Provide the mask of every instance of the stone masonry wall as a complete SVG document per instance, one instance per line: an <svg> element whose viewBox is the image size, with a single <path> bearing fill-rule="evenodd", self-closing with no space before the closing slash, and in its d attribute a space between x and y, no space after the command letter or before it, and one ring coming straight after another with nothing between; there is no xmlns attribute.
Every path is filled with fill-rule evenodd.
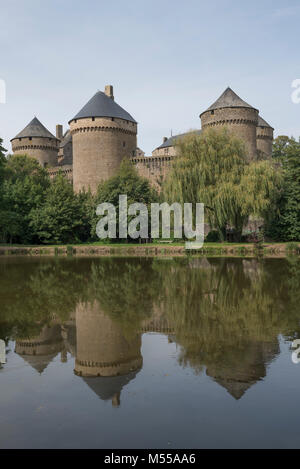
<svg viewBox="0 0 300 469"><path fill-rule="evenodd" d="M117 118L99 118L90 118L74 120L70 123L70 128L73 141L73 182L75 192L90 188L93 193L95 193L100 182L106 180L115 174L118 169L123 158L126 157L130 158L134 156L137 145L136 142L137 124Z"/></svg>
<svg viewBox="0 0 300 469"><path fill-rule="evenodd" d="M130 159L137 169L139 175L148 179L153 187L160 191L162 181L163 181L170 170L173 158L174 157L168 156L161 156L157 157L155 156L151 156L153 157L135 158Z"/></svg>
<svg viewBox="0 0 300 469"><path fill-rule="evenodd" d="M205 112L201 116L201 122L203 130L210 127L217 128L226 126L235 136L243 140L245 143L249 159L253 160L257 158L256 129L258 121L258 111L252 108L223 108Z"/></svg>
<svg viewBox="0 0 300 469"><path fill-rule="evenodd" d="M269 158L272 156L273 138L273 129L270 127L257 127L257 150L267 157Z"/></svg>
<svg viewBox="0 0 300 469"><path fill-rule="evenodd" d="M51 138L40 138L32 137L30 138L26 138L14 139L12 142L12 149L14 154L21 155L27 155L35 159L39 162L42 167L51 166L57 165L58 145L58 140Z"/></svg>
<svg viewBox="0 0 300 469"><path fill-rule="evenodd" d="M73 181L73 166L71 165L64 165L62 166L58 166L52 167L48 169L48 173L50 177L51 180L61 172L68 180Z"/></svg>

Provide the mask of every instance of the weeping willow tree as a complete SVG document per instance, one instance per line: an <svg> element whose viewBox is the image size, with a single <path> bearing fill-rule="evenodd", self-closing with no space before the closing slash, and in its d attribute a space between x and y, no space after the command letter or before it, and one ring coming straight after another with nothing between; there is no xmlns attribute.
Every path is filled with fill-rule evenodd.
<svg viewBox="0 0 300 469"><path fill-rule="evenodd" d="M299 261L294 263L292 271L289 262L280 260L236 259L208 259L194 258L184 262L180 259L170 268L162 265L159 272L162 288L160 305L174 331L176 343L181 346L179 361L182 366L191 366L199 373L204 366L215 367L218 363L227 366L243 362L246 370L248 360L257 359L256 354L263 350L276 351L278 344L277 340L279 333L288 338L299 329L299 312L295 307L294 299L296 282L299 278ZM278 288L274 289L274 279Z"/></svg>
<svg viewBox="0 0 300 469"><path fill-rule="evenodd" d="M208 129L200 135L192 133L177 142L177 156L163 187L163 193L166 200L173 202L205 203L205 220L213 227L217 229L223 241L226 235L226 225L234 228L236 235L236 241L240 240L243 228L251 215L263 217L274 208L282 179L280 170L269 160L248 162L247 153L243 142L230 134L227 128L220 130Z"/></svg>

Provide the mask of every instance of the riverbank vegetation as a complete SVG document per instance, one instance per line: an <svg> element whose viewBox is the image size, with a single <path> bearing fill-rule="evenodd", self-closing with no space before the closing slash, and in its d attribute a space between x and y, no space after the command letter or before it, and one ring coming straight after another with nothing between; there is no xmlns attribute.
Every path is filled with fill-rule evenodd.
<svg viewBox="0 0 300 469"><path fill-rule="evenodd" d="M214 228L206 237L207 242L225 242L229 227L233 235L230 240L234 242L253 242L258 246L263 244L265 234L267 241L288 242L300 242L300 143L294 139L282 136L277 138L274 143L273 158L269 160L260 160L248 163L242 142L231 136L226 130L219 132L212 130L200 136L191 134L187 139L178 143L178 155L165 182L163 183L159 194L151 187L148 180L140 177L134 167L127 161L123 162L116 176L100 184L96 195L86 192L74 193L71 183L60 173L52 182L46 170L39 165L37 161L24 155L4 156L5 151L0 138L0 245L35 245L100 244L96 232L96 225L99 218L96 214L96 207L99 203L108 202L118 207L118 198L120 194L127 194L129 204L136 202L142 202L148 206L153 202L203 202L205 206L205 221ZM248 217L260 219L264 225L264 231L245 233ZM107 240L107 243L120 244L121 239ZM171 238L172 245L182 245L181 241ZM136 240L125 239L124 243L136 243ZM160 244L162 240L153 241Z"/></svg>

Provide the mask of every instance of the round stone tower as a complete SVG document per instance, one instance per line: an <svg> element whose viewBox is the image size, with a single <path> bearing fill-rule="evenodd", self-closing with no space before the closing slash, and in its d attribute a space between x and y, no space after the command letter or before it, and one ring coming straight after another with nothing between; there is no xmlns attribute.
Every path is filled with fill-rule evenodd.
<svg viewBox="0 0 300 469"><path fill-rule="evenodd" d="M256 131L257 144L258 156L260 157L269 158L273 155L272 154L273 134L274 130L266 121L259 116L258 119L258 123Z"/></svg>
<svg viewBox="0 0 300 469"><path fill-rule="evenodd" d="M125 157L129 158L135 156L137 145L137 123L128 112L127 112L114 101L113 90L113 86L109 85L105 87L105 93L98 91L73 119L69 122L73 143L73 185L76 192L81 190L90 188L94 194L97 190L98 184L114 175L118 169L123 158Z"/></svg>
<svg viewBox="0 0 300 469"><path fill-rule="evenodd" d="M57 354L63 350L63 340L61 334L61 326L57 324L52 326L45 326L38 336L33 337L26 339L16 339L15 352L23 357L22 358L41 374L44 370Z"/></svg>
<svg viewBox="0 0 300 469"><path fill-rule="evenodd" d="M103 376L108 377L122 375L126 375L132 371L138 370L142 367L141 344L141 335L137 332L132 335L129 340L126 339L121 326L102 311L100 304L96 301L92 303L79 303L76 308L77 352L75 366L75 373L80 376L91 377Z"/></svg>
<svg viewBox="0 0 300 469"><path fill-rule="evenodd" d="M59 147L59 140L46 129L39 120L35 117L24 129L11 140L13 153L21 155L25 154L35 159L44 167L57 165L57 159Z"/></svg>
<svg viewBox="0 0 300 469"><path fill-rule="evenodd" d="M76 309L76 356L74 373L78 376L82 377L88 386L103 400L111 400L113 406L120 406L120 395L122 390L130 381L134 379L137 373L142 367L143 360L141 354L141 333L135 332L128 338L125 337L122 327L103 312L99 303L96 301L87 303L78 303Z"/></svg>
<svg viewBox="0 0 300 469"><path fill-rule="evenodd" d="M234 135L244 141L248 155L249 160L257 159L256 129L258 122L258 110L254 108L245 102L235 93L228 87L214 104L213 104L204 112L200 115L202 128L204 130L207 128L218 128L226 126Z"/></svg>

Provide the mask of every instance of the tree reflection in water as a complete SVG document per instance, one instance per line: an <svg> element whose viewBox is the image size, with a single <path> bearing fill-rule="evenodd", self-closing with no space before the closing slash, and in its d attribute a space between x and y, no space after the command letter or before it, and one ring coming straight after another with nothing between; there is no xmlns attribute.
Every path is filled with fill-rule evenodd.
<svg viewBox="0 0 300 469"><path fill-rule="evenodd" d="M279 352L279 334L289 339L299 337L300 263L298 258L285 259L205 258L190 257L171 260L122 258L24 259L2 259L0 265L1 298L0 337L6 340L16 340L16 352L41 373L57 353L61 353L61 361L66 361L68 352L75 357L75 373L83 378L101 399L111 399L114 405L119 405L121 390L142 368L141 336L144 331L163 332L179 345L178 361L181 365L192 367L196 374L206 370L207 375L223 386L236 398L240 398L249 387L266 375L268 365Z"/></svg>

